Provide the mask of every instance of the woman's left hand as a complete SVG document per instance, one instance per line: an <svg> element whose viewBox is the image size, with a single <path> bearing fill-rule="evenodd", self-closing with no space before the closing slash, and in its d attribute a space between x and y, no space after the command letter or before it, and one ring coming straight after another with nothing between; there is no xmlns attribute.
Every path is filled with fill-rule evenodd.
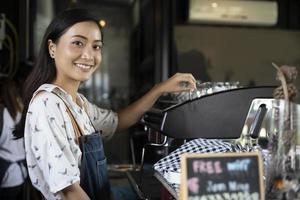
<svg viewBox="0 0 300 200"><path fill-rule="evenodd" d="M191 91L195 89L196 89L196 81L192 74L188 73L177 73L167 80L158 84L157 86L160 90L162 93L169 92L174 92Z"/></svg>

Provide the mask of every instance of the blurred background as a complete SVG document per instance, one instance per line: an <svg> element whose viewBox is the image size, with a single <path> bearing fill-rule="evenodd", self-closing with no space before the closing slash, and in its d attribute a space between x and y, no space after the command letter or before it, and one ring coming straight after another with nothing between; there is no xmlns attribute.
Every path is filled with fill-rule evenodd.
<svg viewBox="0 0 300 200"><path fill-rule="evenodd" d="M104 28L104 41L103 60L99 69L90 80L81 85L80 92L86 95L90 101L100 106L117 110L132 102L142 95L158 82L165 80L176 72L191 72L195 77L203 82L208 81L239 81L242 86L274 85L279 83L275 80L276 72L271 63L299 66L300 62L300 0L247 0L103 0L11 0L0 3L0 73L13 77L21 86L24 79L30 71L35 61L42 36L47 26L53 17L62 10L72 7L90 8L99 18ZM148 139L143 127L138 124L123 134L117 134L109 141L105 143L107 156L110 163L132 163L133 159L139 162L143 145ZM145 158L146 162L153 163L157 158L156 154ZM296 86L300 86L299 78Z"/></svg>

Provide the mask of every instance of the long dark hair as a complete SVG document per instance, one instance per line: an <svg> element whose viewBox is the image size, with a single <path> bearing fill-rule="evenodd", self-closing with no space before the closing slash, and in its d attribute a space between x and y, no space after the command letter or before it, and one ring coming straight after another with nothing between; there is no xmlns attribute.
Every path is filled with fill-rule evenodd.
<svg viewBox="0 0 300 200"><path fill-rule="evenodd" d="M33 94L41 85L47 83L51 83L55 79L56 75L56 69L55 65L54 60L50 57L48 49L48 41L51 40L55 43L57 43L60 37L72 26L77 23L87 21L92 21L96 23L101 33L103 41L103 35L102 30L99 24L97 19L89 10L77 8L73 8L64 11L57 15L52 21L47 28L42 41L39 53L37 60L33 69L27 78L24 85L23 92L23 100L24 108L20 122L16 127L14 134L17 138L24 137L24 132L25 120L28 109L29 104Z"/></svg>
<svg viewBox="0 0 300 200"><path fill-rule="evenodd" d="M13 119L16 120L17 114L17 113L22 111L21 101L20 97L19 92L17 89L16 82L12 79L8 77L2 76L0 78L0 104L4 104L2 105L6 108ZM4 114L2 113L0 113L0 114Z"/></svg>

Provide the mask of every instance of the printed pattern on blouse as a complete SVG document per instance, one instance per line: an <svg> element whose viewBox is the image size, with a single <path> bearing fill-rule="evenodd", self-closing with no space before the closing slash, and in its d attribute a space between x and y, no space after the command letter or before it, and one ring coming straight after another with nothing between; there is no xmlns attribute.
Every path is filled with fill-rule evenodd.
<svg viewBox="0 0 300 200"><path fill-rule="evenodd" d="M68 114L66 104L69 107L78 124L85 134L95 133L94 126L98 131L102 131L102 135L104 139L111 138L116 129L118 121L117 114L110 110L101 109L91 103L82 95L78 94L78 101L86 105L81 107L73 101L71 96L62 89L52 84L44 84L34 94L28 109L26 119L24 136L25 144L26 157L30 179L35 187L42 192L46 199L51 200L58 200L62 199L58 192L70 185L80 180L80 172L79 168L80 164L81 152L79 147L76 143L75 136L71 120ZM93 123L94 127L90 124Z"/></svg>

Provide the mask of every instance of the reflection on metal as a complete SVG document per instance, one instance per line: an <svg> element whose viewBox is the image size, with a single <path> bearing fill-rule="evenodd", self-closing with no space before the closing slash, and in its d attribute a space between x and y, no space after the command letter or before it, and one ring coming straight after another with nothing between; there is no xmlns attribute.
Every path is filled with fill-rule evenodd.
<svg viewBox="0 0 300 200"><path fill-rule="evenodd" d="M272 117L272 111L274 101L278 101L277 100L269 98L259 98L253 100L249 109L245 122L244 126L242 130L241 136L237 141L237 143L241 145L242 147L247 149L252 147L258 145L258 141L263 142L261 143L263 146L264 142L268 142L268 138L269 136L267 131L265 130L269 130L269 123L267 119L271 117Z"/></svg>
<svg viewBox="0 0 300 200"><path fill-rule="evenodd" d="M196 85L196 89L192 91L188 92L170 93L172 101L176 101L176 104L178 104L186 101L195 99L203 96L208 95L219 92L227 90L235 89L240 87L240 85L238 81L223 82L203 82L202 84L200 80L197 80ZM188 83L182 82L183 87L187 87L189 85L184 85Z"/></svg>
<svg viewBox="0 0 300 200"><path fill-rule="evenodd" d="M270 141L273 136L278 136L279 132L282 132L284 128L284 110L287 105L284 100L276 99L270 99L267 98L263 99L255 99L253 100L246 118L244 126L242 132L241 137L234 142L240 145L245 149L248 150L257 146L259 146L266 149ZM299 119L300 111L300 105L292 103L290 105L291 110L290 115L292 120L290 125L292 129L296 131L295 135L295 139L299 140L295 142L300 145L300 118ZM265 107L265 112L259 119L258 116L261 112L261 107Z"/></svg>

